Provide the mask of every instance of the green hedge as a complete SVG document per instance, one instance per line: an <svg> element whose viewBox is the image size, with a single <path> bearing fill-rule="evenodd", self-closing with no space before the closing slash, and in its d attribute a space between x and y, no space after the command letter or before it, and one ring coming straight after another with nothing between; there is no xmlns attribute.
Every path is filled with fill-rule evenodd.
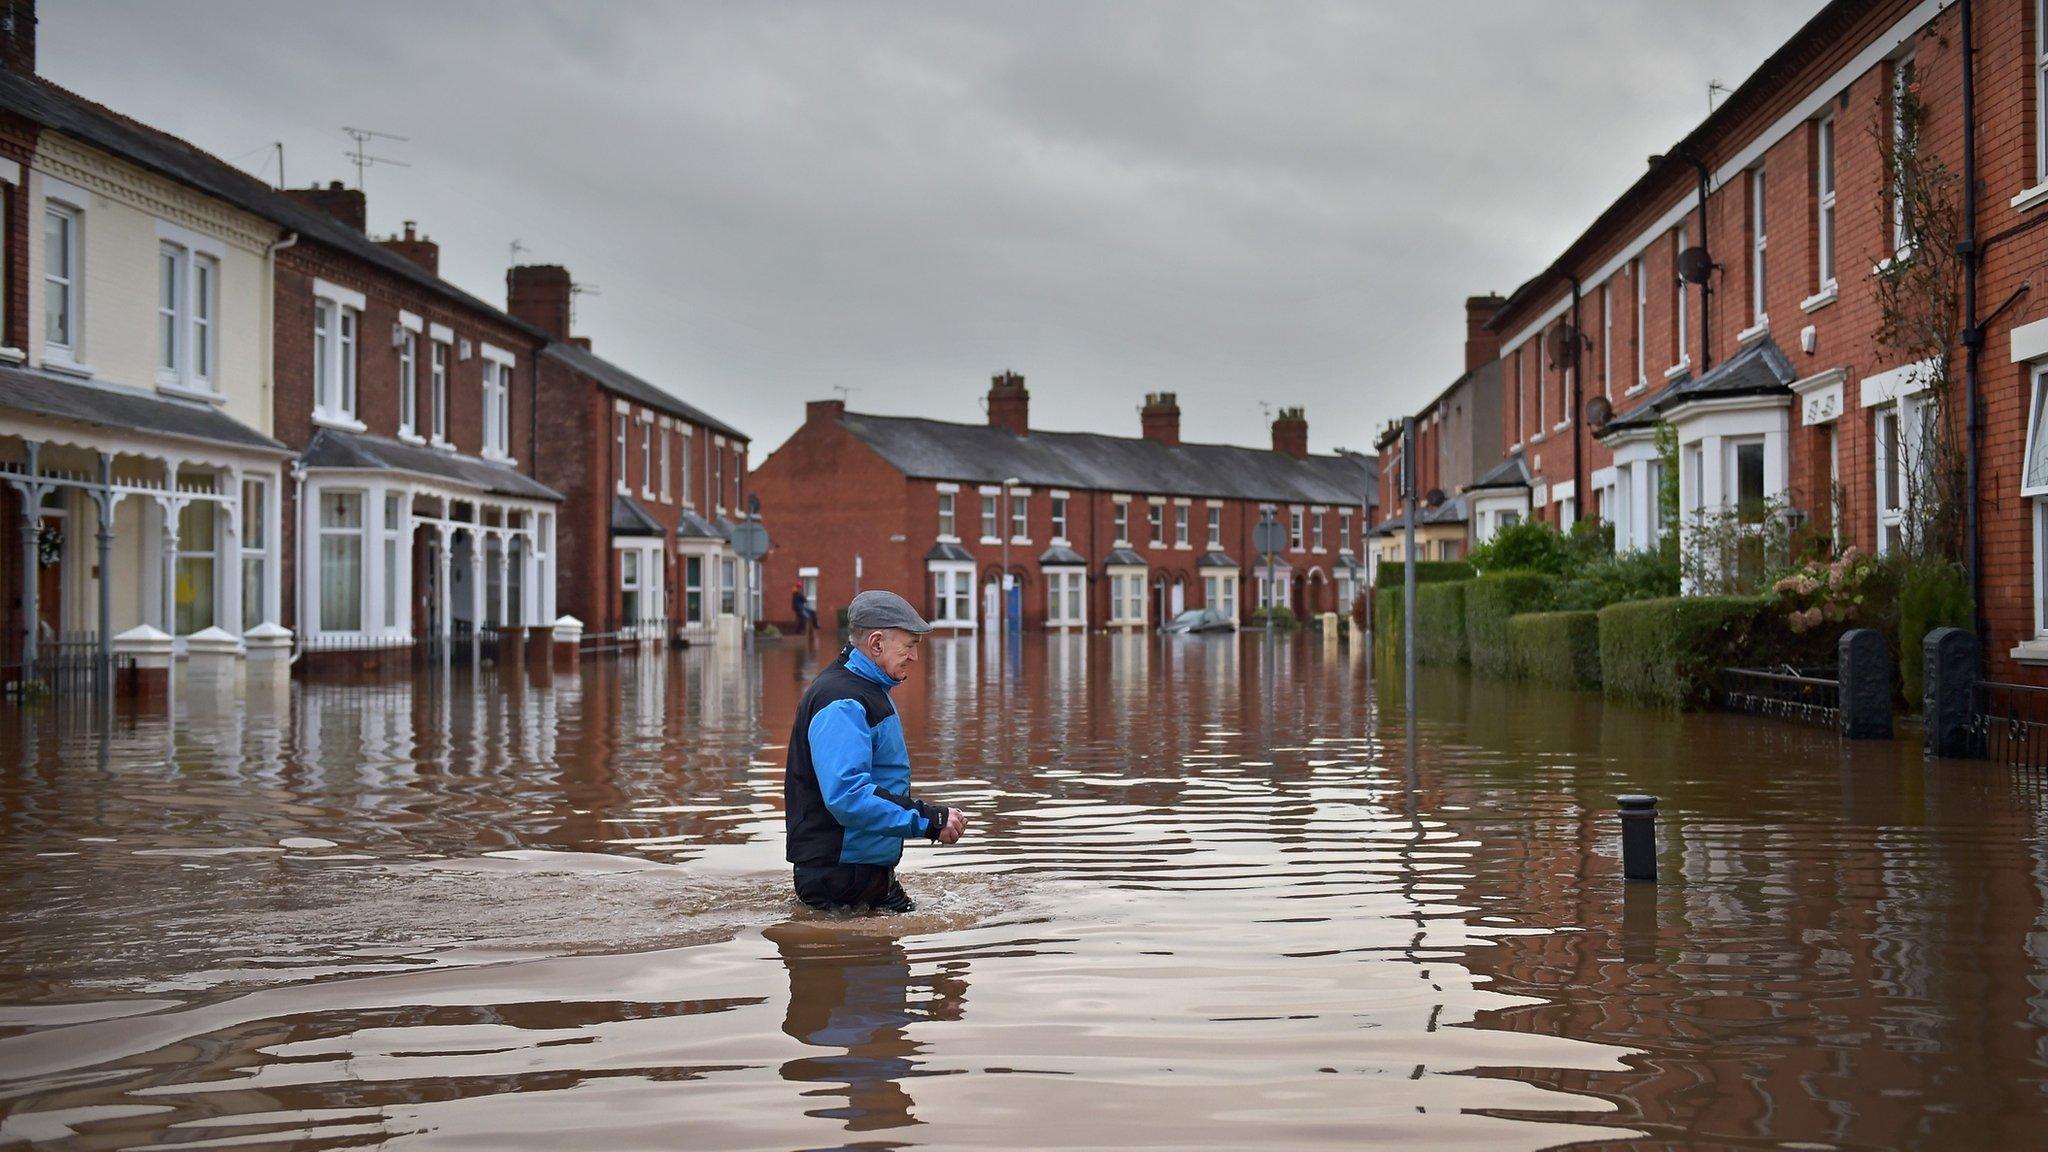
<svg viewBox="0 0 2048 1152"><path fill-rule="evenodd" d="M1419 663L1450 666L1464 664L1468 659L1465 624L1465 593L1470 581L1453 581L1419 585L1417 592L1417 658Z"/></svg>
<svg viewBox="0 0 2048 1152"><path fill-rule="evenodd" d="M1253 630L1264 630L1267 616L1271 615L1274 629L1280 631L1294 631L1302 625L1290 607L1278 605L1271 608L1256 608L1250 614L1246 628Z"/></svg>
<svg viewBox="0 0 2048 1152"><path fill-rule="evenodd" d="M1767 611L1767 601L1758 597L1717 596L1672 598L1624 602L1608 606L1597 613L1601 680L1606 696L1640 704L1668 708L1691 708L1710 702L1719 668L1732 665L1756 666L1760 656L1750 643Z"/></svg>
<svg viewBox="0 0 2048 1152"><path fill-rule="evenodd" d="M1399 653L1403 630L1404 564L1397 562L1383 562L1375 576L1373 620L1376 644L1393 653ZM1416 568L1419 601L1423 586L1437 583L1470 580L1474 574L1473 566L1463 561L1417 561Z"/></svg>
<svg viewBox="0 0 2048 1152"><path fill-rule="evenodd" d="M1507 630L1508 620L1517 614L1547 611L1552 605L1558 579L1546 574L1522 571L1500 571L1483 575L1466 584L1465 597L1466 624L1465 639L1471 664L1475 671L1498 678L1512 674L1511 654Z"/></svg>
<svg viewBox="0 0 2048 1152"><path fill-rule="evenodd" d="M1596 689L1601 683L1599 614L1593 610L1523 613L1509 618L1507 632L1514 676L1563 688Z"/></svg>

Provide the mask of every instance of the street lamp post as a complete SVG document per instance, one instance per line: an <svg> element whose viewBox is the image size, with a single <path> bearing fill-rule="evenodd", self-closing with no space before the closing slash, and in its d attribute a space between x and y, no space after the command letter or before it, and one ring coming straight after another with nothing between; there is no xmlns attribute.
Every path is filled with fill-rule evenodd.
<svg viewBox="0 0 2048 1152"><path fill-rule="evenodd" d="M1002 542L1002 563L999 581L999 592L1001 599L1001 623L1003 632L1007 632L1013 623L1010 599L1010 568L1009 551L1013 530L1012 487L1021 483L1021 478L1009 477L1002 480L1003 506L1003 516L998 526Z"/></svg>

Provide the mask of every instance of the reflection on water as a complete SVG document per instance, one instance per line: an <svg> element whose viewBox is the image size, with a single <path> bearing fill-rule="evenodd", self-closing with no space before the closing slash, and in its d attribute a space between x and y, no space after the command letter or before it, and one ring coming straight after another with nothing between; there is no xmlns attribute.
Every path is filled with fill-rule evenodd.
<svg viewBox="0 0 2048 1152"><path fill-rule="evenodd" d="M1848 747L1803 727L1607 710L1597 698L1425 674L1414 726L1346 651L1305 639L1060 636L1011 645L941 638L899 698L922 791L975 811L977 836L956 848L912 847L903 874L921 909L909 917L839 920L793 910L780 850L781 743L802 687L835 653L794 643L746 655L700 649L558 676L299 684L275 699L181 701L179 722L8 711L0 724L0 1139L74 1147L1262 1147L1544 1148L1562 1144L2039 1147L2048 1060L2048 816L2039 780L1977 765L1924 764L1907 744ZM1660 794L1663 886L1623 885L1613 795Z"/></svg>

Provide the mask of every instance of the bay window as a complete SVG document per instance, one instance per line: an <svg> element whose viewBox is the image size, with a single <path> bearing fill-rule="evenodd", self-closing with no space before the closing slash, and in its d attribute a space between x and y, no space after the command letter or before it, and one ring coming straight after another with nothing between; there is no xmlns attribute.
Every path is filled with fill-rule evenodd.
<svg viewBox="0 0 2048 1152"><path fill-rule="evenodd" d="M213 626L216 620L215 607L217 540L217 504L209 500L192 500L181 509L178 516L178 548L176 561L175 612L174 634L186 636Z"/></svg>
<svg viewBox="0 0 2048 1152"><path fill-rule="evenodd" d="M636 549L620 551L620 625L624 627L637 625L642 617L642 574L641 570L642 552Z"/></svg>
<svg viewBox="0 0 2048 1152"><path fill-rule="evenodd" d="M691 623L704 623L704 558L699 555L689 555L683 559L684 593L684 610L687 621Z"/></svg>
<svg viewBox="0 0 2048 1152"><path fill-rule="evenodd" d="M404 514L402 493L388 492L384 497L382 521L380 525L383 607L382 627L388 630L397 630L400 626L403 595L400 586L400 549Z"/></svg>
<svg viewBox="0 0 2048 1152"><path fill-rule="evenodd" d="M1050 568L1045 570L1047 585L1047 625L1059 627L1086 627L1085 595L1085 570L1078 568Z"/></svg>
<svg viewBox="0 0 2048 1152"><path fill-rule="evenodd" d="M268 485L261 479L244 479L241 486L239 543L241 568L242 626L244 631L266 621L267 613L265 580L268 566Z"/></svg>
<svg viewBox="0 0 2048 1152"><path fill-rule="evenodd" d="M319 501L319 624L322 632L358 632L362 630L363 550L363 492L326 492Z"/></svg>
<svg viewBox="0 0 2048 1152"><path fill-rule="evenodd" d="M932 584L933 624L954 627L971 627L974 622L973 566L970 562L933 562L929 568Z"/></svg>

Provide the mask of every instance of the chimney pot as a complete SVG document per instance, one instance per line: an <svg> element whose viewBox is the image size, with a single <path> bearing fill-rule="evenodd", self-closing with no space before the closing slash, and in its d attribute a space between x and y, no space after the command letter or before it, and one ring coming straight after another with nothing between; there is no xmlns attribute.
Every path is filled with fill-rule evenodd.
<svg viewBox="0 0 2048 1152"><path fill-rule="evenodd" d="M316 184L303 189L286 189L285 194L291 199L309 208L326 214L359 232L366 231L367 219L365 197L363 191L346 188L339 180L330 182L324 187Z"/></svg>
<svg viewBox="0 0 2048 1152"><path fill-rule="evenodd" d="M1007 370L993 377L987 400L989 426L1005 429L1018 437L1028 435L1029 396L1023 375Z"/></svg>
<svg viewBox="0 0 2048 1152"><path fill-rule="evenodd" d="M1141 424L1143 438L1170 446L1180 446L1180 411L1175 393L1169 392L1147 393L1141 413Z"/></svg>
<svg viewBox="0 0 2048 1152"><path fill-rule="evenodd" d="M1298 459L1305 459L1308 455L1308 428L1304 409L1298 406L1282 408L1271 425L1272 449Z"/></svg>

